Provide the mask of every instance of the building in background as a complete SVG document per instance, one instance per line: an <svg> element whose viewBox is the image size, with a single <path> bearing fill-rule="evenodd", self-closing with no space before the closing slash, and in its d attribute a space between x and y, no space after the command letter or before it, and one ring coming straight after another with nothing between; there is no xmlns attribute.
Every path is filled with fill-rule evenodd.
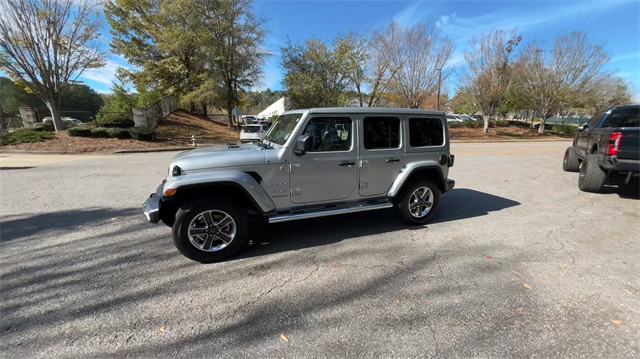
<svg viewBox="0 0 640 359"><path fill-rule="evenodd" d="M284 112L285 112L286 105L286 101L285 97L283 97L278 100L269 106L264 110L258 114L258 118L263 118L270 119L275 116L278 116Z"/></svg>

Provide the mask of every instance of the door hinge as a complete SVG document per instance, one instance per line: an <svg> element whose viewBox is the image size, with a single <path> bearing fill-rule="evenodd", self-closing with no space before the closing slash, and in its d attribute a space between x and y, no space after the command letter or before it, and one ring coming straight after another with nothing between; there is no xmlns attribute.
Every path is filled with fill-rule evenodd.
<svg viewBox="0 0 640 359"><path fill-rule="evenodd" d="M290 191L291 196L295 196L300 195L302 194L302 190L299 188L291 188Z"/></svg>

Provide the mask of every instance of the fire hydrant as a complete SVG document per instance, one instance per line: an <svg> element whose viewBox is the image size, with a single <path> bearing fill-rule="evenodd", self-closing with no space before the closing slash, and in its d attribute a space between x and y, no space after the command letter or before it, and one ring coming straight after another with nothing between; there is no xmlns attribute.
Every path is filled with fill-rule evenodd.
<svg viewBox="0 0 640 359"><path fill-rule="evenodd" d="M192 135L191 139L192 143L192 146L195 147L197 146L196 138L195 135Z"/></svg>

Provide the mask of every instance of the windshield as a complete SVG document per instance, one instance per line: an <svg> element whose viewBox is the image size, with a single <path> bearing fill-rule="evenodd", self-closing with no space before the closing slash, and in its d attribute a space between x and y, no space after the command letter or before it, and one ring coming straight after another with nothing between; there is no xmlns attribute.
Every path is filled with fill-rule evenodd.
<svg viewBox="0 0 640 359"><path fill-rule="evenodd" d="M278 145L284 145L287 140L290 136L295 127L303 114L293 114L283 115L279 116L271 127L265 137L265 140Z"/></svg>

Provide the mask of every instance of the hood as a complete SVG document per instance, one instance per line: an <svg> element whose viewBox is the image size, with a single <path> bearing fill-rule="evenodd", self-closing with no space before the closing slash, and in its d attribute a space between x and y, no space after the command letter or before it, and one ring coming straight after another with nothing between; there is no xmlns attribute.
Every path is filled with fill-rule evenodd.
<svg viewBox="0 0 640 359"><path fill-rule="evenodd" d="M254 144L248 144L231 147L225 145L219 146L215 146L187 151L176 155L171 162L171 169L175 165L186 171L230 167L265 164L265 159L264 150L260 147Z"/></svg>

